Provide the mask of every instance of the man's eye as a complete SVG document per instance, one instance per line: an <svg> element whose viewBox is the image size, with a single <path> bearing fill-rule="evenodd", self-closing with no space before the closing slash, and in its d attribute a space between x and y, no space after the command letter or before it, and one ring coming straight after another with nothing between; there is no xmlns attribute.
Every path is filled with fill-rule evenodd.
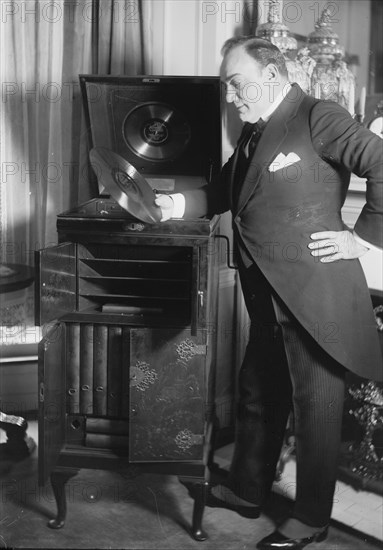
<svg viewBox="0 0 383 550"><path fill-rule="evenodd" d="M240 90L242 86L240 81L233 81L235 82L231 82L232 87L236 89L236 90Z"/></svg>

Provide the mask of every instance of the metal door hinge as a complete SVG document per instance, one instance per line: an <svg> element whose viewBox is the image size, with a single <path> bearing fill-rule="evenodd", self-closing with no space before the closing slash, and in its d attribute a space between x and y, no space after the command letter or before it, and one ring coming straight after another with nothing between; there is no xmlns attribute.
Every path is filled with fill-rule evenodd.
<svg viewBox="0 0 383 550"><path fill-rule="evenodd" d="M44 402L44 383L40 383L39 388L39 400L41 403Z"/></svg>

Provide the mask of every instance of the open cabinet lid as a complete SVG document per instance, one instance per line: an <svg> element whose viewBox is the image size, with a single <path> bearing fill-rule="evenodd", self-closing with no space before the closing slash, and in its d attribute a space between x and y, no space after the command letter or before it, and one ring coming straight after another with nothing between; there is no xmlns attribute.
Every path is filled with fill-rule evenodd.
<svg viewBox="0 0 383 550"><path fill-rule="evenodd" d="M221 85L218 77L172 76L124 76L80 75L80 79L86 123L89 136L90 149L102 147L108 149L129 163L137 172L143 176L152 188L170 191L179 186L177 182L186 178L190 187L200 186L210 181L213 175L219 173L221 166ZM109 191L102 182L98 181L99 194Z"/></svg>

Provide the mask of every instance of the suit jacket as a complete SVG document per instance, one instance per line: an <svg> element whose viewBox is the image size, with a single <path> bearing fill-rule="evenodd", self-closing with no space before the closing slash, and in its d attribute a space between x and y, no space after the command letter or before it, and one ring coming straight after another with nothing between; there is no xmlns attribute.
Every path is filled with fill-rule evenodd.
<svg viewBox="0 0 383 550"><path fill-rule="evenodd" d="M382 355L368 287L359 260L342 260L330 263L322 263L312 256L308 248L311 233L328 230L340 231L346 228L340 215L352 172L367 179L366 203L356 223L355 230L363 239L378 246L383 246L383 185L382 140L353 120L347 111L335 103L315 100L303 92L296 83L273 114L262 135L243 181L239 183L235 178L239 147L246 138L247 130L245 126L233 155L223 169L220 178L200 190L186 192L186 217L232 210L234 236L244 264L256 263L272 286L301 324L328 353L352 372L370 379L382 380ZM278 153L297 155L298 160L286 168L274 170L271 166ZM240 184L240 189L233 193L233 186Z"/></svg>

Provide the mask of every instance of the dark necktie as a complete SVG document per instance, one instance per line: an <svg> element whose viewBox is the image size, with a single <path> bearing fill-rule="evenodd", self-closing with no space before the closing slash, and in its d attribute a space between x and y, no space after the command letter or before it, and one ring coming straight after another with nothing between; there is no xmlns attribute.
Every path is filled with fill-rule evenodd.
<svg viewBox="0 0 383 550"><path fill-rule="evenodd" d="M257 146L263 131L266 124L261 118L253 125L252 132L250 138L245 145L245 155L247 151L247 158L251 158Z"/></svg>
<svg viewBox="0 0 383 550"><path fill-rule="evenodd" d="M239 149L238 153L238 157L235 175L235 182L233 188L233 205L237 202L241 187L248 169L251 159L259 141L262 133L266 124L261 118L257 123L249 125L249 129L247 135Z"/></svg>

